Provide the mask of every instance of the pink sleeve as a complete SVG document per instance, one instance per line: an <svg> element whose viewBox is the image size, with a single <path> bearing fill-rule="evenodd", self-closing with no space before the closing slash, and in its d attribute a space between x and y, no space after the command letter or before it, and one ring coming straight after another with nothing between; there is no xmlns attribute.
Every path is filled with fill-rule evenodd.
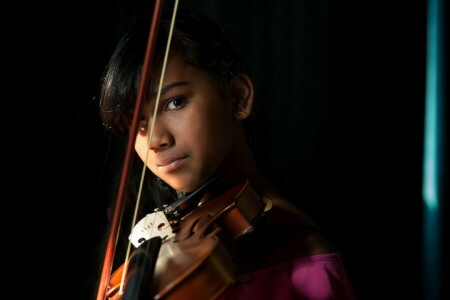
<svg viewBox="0 0 450 300"><path fill-rule="evenodd" d="M328 299L354 299L353 293L339 254L337 253L317 255L296 260L293 264L293 271L291 277L292 283L298 294L300 299L307 299L311 300L315 299L319 300Z"/></svg>
<svg viewBox="0 0 450 300"><path fill-rule="evenodd" d="M243 276L219 299L222 300L231 299L236 300L243 299L247 300L251 299L266 300L289 300L294 299L317 300L355 300L353 292L342 263L339 253L331 253L300 258L265 269L260 270Z"/></svg>

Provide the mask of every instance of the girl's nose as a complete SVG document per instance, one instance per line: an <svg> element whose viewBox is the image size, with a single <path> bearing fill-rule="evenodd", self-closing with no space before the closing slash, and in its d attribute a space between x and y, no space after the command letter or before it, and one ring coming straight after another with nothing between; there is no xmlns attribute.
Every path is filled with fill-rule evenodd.
<svg viewBox="0 0 450 300"><path fill-rule="evenodd" d="M168 148L173 145L174 141L174 139L167 127L161 122L156 122L153 131L151 139L149 143L149 149L152 150L162 150ZM150 134L151 130L149 130L148 134Z"/></svg>

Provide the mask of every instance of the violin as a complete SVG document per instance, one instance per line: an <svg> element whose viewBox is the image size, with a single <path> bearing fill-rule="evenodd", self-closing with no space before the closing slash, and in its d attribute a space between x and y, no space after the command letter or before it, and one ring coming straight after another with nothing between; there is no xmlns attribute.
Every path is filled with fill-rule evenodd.
<svg viewBox="0 0 450 300"><path fill-rule="evenodd" d="M161 244L154 271L150 270L153 275L151 282L147 283L149 289L146 293L153 296L153 299L215 299L222 294L225 289L233 283L236 277L237 267L233 259L233 254L232 246L239 238L252 231L254 225L263 214L266 209L266 204L256 195L247 180L234 186L211 200L206 195L198 201L197 207L191 211L181 214L179 210L166 210L168 217L174 236L164 239ZM120 284L124 269L124 264L112 274L106 294L107 299L115 300L122 299L119 290Z"/></svg>

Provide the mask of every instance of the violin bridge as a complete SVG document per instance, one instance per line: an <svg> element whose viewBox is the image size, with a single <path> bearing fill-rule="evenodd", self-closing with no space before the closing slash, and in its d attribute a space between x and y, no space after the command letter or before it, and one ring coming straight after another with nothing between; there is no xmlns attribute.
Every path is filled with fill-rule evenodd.
<svg viewBox="0 0 450 300"><path fill-rule="evenodd" d="M129 237L130 242L137 248L143 243L147 240L157 236L161 237L163 241L172 237L175 235L172 230L172 228L164 213L161 211L155 211L154 213L148 214L135 225Z"/></svg>

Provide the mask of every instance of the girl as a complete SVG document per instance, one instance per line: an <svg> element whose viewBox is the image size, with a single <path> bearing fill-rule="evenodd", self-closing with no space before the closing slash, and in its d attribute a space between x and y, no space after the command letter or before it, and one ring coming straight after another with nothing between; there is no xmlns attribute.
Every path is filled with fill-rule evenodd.
<svg viewBox="0 0 450 300"><path fill-rule="evenodd" d="M220 295L220 299L354 299L353 294L338 252L323 238L314 222L278 193L265 178L258 168L245 136L243 122L250 117L255 99L252 80L245 72L237 54L230 41L222 31L207 18L184 11L178 11L165 76L160 77L170 18L162 17L149 85L148 99L143 106L135 147L139 159L134 160L137 167L133 169L138 175L142 162L152 172L145 178L142 215L151 212L153 208L171 204L179 198L191 195L206 183L214 179L210 189L219 194L238 182L248 180L251 188L265 204L264 212L253 225L253 230L233 243L231 250L237 270L234 282ZM131 124L131 113L134 107L148 33L149 19L143 18L134 22L120 41L107 67L101 90L101 115L106 128L126 136ZM160 80L163 80L159 106L154 105ZM136 190L137 179L131 181L129 190L131 199ZM151 122L155 122L151 140L148 142ZM156 109L156 119L152 119Z"/></svg>

